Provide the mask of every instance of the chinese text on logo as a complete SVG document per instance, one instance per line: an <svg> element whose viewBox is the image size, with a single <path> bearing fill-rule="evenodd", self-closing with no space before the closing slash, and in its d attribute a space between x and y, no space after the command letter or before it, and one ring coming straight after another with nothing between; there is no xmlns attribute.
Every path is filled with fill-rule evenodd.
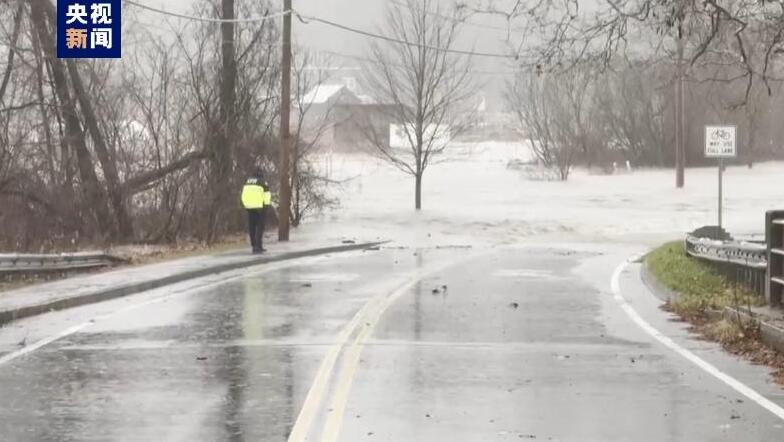
<svg viewBox="0 0 784 442"><path fill-rule="evenodd" d="M57 4L58 20L57 34L58 58L121 58L121 7L120 0L59 0Z"/></svg>

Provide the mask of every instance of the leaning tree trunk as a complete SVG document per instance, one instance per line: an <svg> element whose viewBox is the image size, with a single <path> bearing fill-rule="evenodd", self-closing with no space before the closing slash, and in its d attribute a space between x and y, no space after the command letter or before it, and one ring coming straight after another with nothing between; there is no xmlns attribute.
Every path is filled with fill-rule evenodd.
<svg viewBox="0 0 784 442"><path fill-rule="evenodd" d="M220 224L225 218L228 207L227 203L234 200L226 196L232 194L230 179L235 132L235 128L236 76L235 41L235 27L233 22L225 21L221 23L221 36L222 40L221 49L222 62L220 90L220 109L218 130L213 138L211 159L212 161L210 174L211 208L208 218L207 242L213 242L217 240L221 232ZM222 0L222 19L227 20L233 19L235 10L234 0Z"/></svg>
<svg viewBox="0 0 784 442"><path fill-rule="evenodd" d="M73 59L67 59L67 65L76 96L85 119L86 125L93 141L93 146L102 168L107 185L112 206L117 223L119 240L132 240L134 235L131 219L126 207L124 198L115 161L111 156L106 144L105 139L99 127L97 118L90 99L81 80L77 65Z"/></svg>
<svg viewBox="0 0 784 442"><path fill-rule="evenodd" d="M62 61L56 57L53 33L49 31L54 28L54 21L47 21L47 10L53 6L46 0L32 0L31 5L31 18L51 69L52 80L54 84L57 97L61 104L63 117L66 128L66 136L65 143L72 146L76 154L83 196L86 204L92 212L101 235L106 238L110 231L110 221L105 194L94 169L92 160L75 106L70 93L66 73Z"/></svg>
<svg viewBox="0 0 784 442"><path fill-rule="evenodd" d="M119 239L129 240L133 238L133 232L132 223L125 204L116 165L109 152L102 132L99 127L97 117L78 70L76 63L73 59L68 59L66 63L77 100L84 116L87 128L93 141L93 146L102 168L107 185L110 199L118 227ZM44 8L51 23L56 23L56 18L54 6L46 0Z"/></svg>
<svg viewBox="0 0 784 442"><path fill-rule="evenodd" d="M51 104L47 101L44 90L44 84L52 90L57 89L52 80L53 76L51 63L47 62L44 49L38 33L32 31L31 40L35 62L36 84L36 92L39 103L39 110L42 121L55 121L56 133L49 123L43 125L45 139L49 150L52 184L60 189L56 193L60 207L67 208L70 219L75 219L77 200L74 187L74 174L72 156L64 131L65 125L62 114L58 110L62 108L57 94L53 95ZM75 232L81 237L88 226L77 223ZM59 158L56 150L59 149Z"/></svg>

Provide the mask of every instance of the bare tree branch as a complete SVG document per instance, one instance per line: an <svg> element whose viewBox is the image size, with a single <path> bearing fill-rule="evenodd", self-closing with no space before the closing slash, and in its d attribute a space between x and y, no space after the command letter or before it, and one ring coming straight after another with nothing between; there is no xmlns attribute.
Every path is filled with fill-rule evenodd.
<svg viewBox="0 0 784 442"><path fill-rule="evenodd" d="M382 159L415 179L415 208L421 209L422 176L434 158L444 152L450 131L452 137L464 129L466 113L464 107L471 94L471 57L452 53L447 50L454 46L464 22L456 15L453 20L445 20L446 13L438 2L407 0L405 4L395 3L388 8L386 26L381 32L390 39L384 43L374 43L371 47L372 66L366 80L371 89L378 93L378 101L384 104L386 117L401 133L405 146L391 146L386 134L380 134L378 126L369 120L364 123L368 140ZM452 13L458 15L459 7ZM399 45L393 41L406 42Z"/></svg>

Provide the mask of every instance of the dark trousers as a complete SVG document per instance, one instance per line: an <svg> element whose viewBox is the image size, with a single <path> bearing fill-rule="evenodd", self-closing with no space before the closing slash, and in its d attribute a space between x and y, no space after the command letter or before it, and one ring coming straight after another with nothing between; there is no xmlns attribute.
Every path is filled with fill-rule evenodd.
<svg viewBox="0 0 784 442"><path fill-rule="evenodd" d="M262 209L253 209L247 210L248 216L248 225L251 244L254 251L258 251L262 249L264 226L264 215Z"/></svg>

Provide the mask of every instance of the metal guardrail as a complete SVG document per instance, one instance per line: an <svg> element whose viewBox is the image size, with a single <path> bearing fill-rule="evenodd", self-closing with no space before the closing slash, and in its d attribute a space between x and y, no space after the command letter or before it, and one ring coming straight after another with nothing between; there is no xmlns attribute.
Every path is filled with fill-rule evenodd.
<svg viewBox="0 0 784 442"><path fill-rule="evenodd" d="M721 241L687 235L685 242L686 251L690 255L697 258L719 263L728 263L747 267L755 269L767 269L767 245L754 242Z"/></svg>
<svg viewBox="0 0 784 442"><path fill-rule="evenodd" d="M41 273L46 272L90 269L110 266L124 261L123 259L108 255L102 252L83 252L79 253L59 254L0 254L0 274L4 274L22 272L32 273L37 272Z"/></svg>
<svg viewBox="0 0 784 442"><path fill-rule="evenodd" d="M743 285L748 289L761 296L765 296L768 264L768 255L767 246L756 242L734 241L723 241L705 238L701 238L688 234L685 241L685 251L691 256L706 261L732 282Z"/></svg>

